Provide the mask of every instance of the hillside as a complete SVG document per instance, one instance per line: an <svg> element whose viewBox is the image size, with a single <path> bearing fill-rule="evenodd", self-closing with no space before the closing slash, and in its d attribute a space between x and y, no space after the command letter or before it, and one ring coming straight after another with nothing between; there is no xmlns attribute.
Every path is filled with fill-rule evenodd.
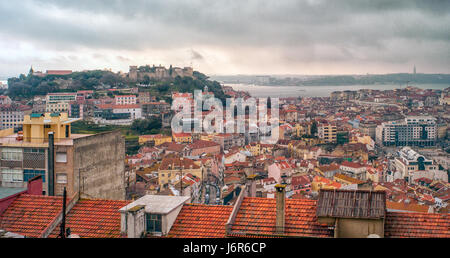
<svg viewBox="0 0 450 258"><path fill-rule="evenodd" d="M133 82L129 81L128 78L109 71L97 70L77 72L67 75L49 75L42 77L36 76L31 73L27 75L22 74L18 77L9 78L8 81L9 88L7 93L12 99L17 100L30 99L37 95L45 95L50 92L72 92L80 90L101 90L113 88L120 88L139 87L143 81ZM218 82L210 80L207 76L194 70L194 78L188 77L176 77L171 79L159 80L152 80L146 83L151 85L141 90L149 91L159 99L163 99L173 91L188 92L192 92L196 89L202 90L205 86L216 95L215 96L223 101L225 100L225 96Z"/></svg>

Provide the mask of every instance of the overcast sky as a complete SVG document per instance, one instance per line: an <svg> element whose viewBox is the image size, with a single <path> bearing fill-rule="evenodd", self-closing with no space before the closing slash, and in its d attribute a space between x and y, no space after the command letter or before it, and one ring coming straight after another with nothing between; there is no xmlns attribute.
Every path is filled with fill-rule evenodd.
<svg viewBox="0 0 450 258"><path fill-rule="evenodd" d="M0 76L11 76L26 73L31 65L37 70L58 69L69 69L74 70L111 68L115 71L128 71L129 65L161 64L168 66L187 66L192 63L195 69L210 75L219 74L354 74L412 72L415 63L418 72L431 73L450 73L450 1L375 0L324 1L320 0L298 1L253 0L248 1L192 0L128 0L21 0L17 1L0 1Z"/></svg>

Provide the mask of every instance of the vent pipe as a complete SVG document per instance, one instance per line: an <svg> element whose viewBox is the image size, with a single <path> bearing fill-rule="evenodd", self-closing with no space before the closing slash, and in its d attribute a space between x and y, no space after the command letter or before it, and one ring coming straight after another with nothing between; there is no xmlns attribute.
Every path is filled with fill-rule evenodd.
<svg viewBox="0 0 450 258"><path fill-rule="evenodd" d="M48 194L49 196L53 196L55 195L54 190L54 181L55 177L54 172L54 158L55 154L54 149L54 133L49 131L48 136L48 146L49 144L48 153Z"/></svg>

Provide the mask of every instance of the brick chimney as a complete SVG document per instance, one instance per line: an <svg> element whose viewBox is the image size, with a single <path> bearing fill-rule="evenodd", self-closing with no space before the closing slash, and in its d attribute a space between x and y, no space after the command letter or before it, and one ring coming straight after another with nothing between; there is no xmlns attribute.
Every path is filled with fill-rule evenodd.
<svg viewBox="0 0 450 258"><path fill-rule="evenodd" d="M286 186L281 184L277 184L276 186L275 184L276 192L276 234L282 234L284 233L285 225L285 188Z"/></svg>
<svg viewBox="0 0 450 258"><path fill-rule="evenodd" d="M247 196L250 197L256 197L256 183L257 175L254 174L247 177L247 191L248 189Z"/></svg>

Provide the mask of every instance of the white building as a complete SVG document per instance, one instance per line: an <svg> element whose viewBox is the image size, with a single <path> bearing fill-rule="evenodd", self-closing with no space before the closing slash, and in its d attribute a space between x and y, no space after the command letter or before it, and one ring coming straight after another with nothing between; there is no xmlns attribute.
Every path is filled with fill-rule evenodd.
<svg viewBox="0 0 450 258"><path fill-rule="evenodd" d="M419 178L416 176L420 175L419 177L423 176L426 177L430 177L425 174L421 172L438 170L438 165L434 164L433 160L429 159L415 151L409 147L405 147L398 151L398 156L394 160L394 165L396 172L394 175L394 179L401 178L406 179L410 182L414 179ZM414 176L415 172L417 175Z"/></svg>
<svg viewBox="0 0 450 258"><path fill-rule="evenodd" d="M141 107L137 104L129 104L127 105L117 105L113 106L113 113L130 113L130 119L134 120L137 119L141 119L142 117L142 111Z"/></svg>
<svg viewBox="0 0 450 258"><path fill-rule="evenodd" d="M115 104L118 105L133 105L137 103L137 99L136 95L116 95L115 98Z"/></svg>
<svg viewBox="0 0 450 258"><path fill-rule="evenodd" d="M383 123L376 128L376 140L378 144L386 146L431 146L435 145L437 136L437 129L436 118L429 116L413 116L405 118L402 122L391 121Z"/></svg>

